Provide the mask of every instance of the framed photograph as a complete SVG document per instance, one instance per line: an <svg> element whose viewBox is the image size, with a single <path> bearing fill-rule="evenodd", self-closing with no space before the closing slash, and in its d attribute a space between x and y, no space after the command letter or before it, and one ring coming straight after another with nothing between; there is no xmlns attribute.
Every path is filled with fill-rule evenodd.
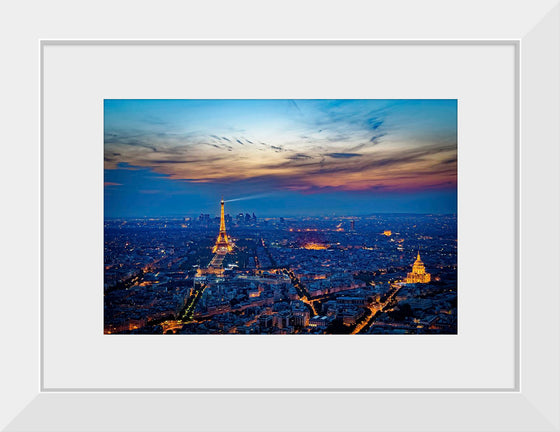
<svg viewBox="0 0 560 432"><path fill-rule="evenodd" d="M142 39L115 37L116 21L102 33L87 24L79 30L49 11L54 21L13 30L19 52L25 54L24 73L10 70L7 82L19 84L7 90L13 123L6 125L10 141L37 140L37 167L13 194L31 201L15 229L10 214L4 223L10 243L7 305L1 339L9 354L2 369L5 430L539 430L560 431L559 290L553 273L559 258L559 221L560 5L545 1L507 7L514 20L503 21L504 5L460 5L452 12L435 5L409 7L427 19L403 19L395 4L360 5L355 24L372 15L377 25L354 39L353 25L320 38L298 31L315 12L309 4L300 10L290 35L276 23L240 39L230 22L212 36L203 28L211 5L191 10L192 28L180 37L170 37L163 23L149 30L129 21L123 28ZM129 14L124 6L93 11L91 18L118 20ZM7 167L5 185L21 177L21 164ZM35 244L40 265L21 258ZM250 18L238 10L229 14L246 27ZM333 5L322 5L326 18L338 16ZM7 160L23 157L24 149L17 147ZM30 119L30 108L39 106L39 119ZM56 40L50 30L60 20ZM225 13L232 5L213 5Z"/></svg>
<svg viewBox="0 0 560 432"><path fill-rule="evenodd" d="M254 335L457 334L457 99L104 99L104 334L181 334L185 335L234 334Z"/></svg>

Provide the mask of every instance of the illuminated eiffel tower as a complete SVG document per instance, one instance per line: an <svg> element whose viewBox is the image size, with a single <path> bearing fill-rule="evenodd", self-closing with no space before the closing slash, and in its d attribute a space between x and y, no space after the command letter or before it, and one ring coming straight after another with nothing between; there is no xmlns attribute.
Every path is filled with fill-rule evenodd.
<svg viewBox="0 0 560 432"><path fill-rule="evenodd" d="M227 235L225 226L224 209L224 201L222 197L221 204L221 210L220 229L218 237L214 246L212 250L213 253L226 254L227 252L231 252L233 248L229 240Z"/></svg>

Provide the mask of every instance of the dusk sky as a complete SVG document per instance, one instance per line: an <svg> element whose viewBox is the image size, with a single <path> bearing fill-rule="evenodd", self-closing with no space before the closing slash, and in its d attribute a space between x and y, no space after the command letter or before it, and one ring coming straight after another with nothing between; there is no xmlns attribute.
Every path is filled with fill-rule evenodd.
<svg viewBox="0 0 560 432"><path fill-rule="evenodd" d="M318 215L365 215L375 213L457 213L457 100L104 100L105 217L185 216L203 213L219 214L219 199L224 196L227 213L250 212L262 216Z"/></svg>

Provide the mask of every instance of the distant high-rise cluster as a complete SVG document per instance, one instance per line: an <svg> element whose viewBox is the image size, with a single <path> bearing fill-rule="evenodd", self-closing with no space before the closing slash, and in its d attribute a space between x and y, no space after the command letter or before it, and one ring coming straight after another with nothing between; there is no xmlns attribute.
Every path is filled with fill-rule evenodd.
<svg viewBox="0 0 560 432"><path fill-rule="evenodd" d="M413 265L412 272L408 273L405 282L408 283L428 283L431 279L431 275L428 273L426 273L424 264L421 259L418 251L416 260Z"/></svg>

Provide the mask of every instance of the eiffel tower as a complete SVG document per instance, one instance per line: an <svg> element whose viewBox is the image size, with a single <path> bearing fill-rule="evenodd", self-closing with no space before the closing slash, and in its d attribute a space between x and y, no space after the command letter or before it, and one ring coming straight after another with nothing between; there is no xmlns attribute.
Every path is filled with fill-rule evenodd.
<svg viewBox="0 0 560 432"><path fill-rule="evenodd" d="M220 229L218 237L214 246L212 250L213 253L224 254L233 250L232 246L229 240L227 235L225 226L224 209L224 201L222 197L221 204L221 212Z"/></svg>

